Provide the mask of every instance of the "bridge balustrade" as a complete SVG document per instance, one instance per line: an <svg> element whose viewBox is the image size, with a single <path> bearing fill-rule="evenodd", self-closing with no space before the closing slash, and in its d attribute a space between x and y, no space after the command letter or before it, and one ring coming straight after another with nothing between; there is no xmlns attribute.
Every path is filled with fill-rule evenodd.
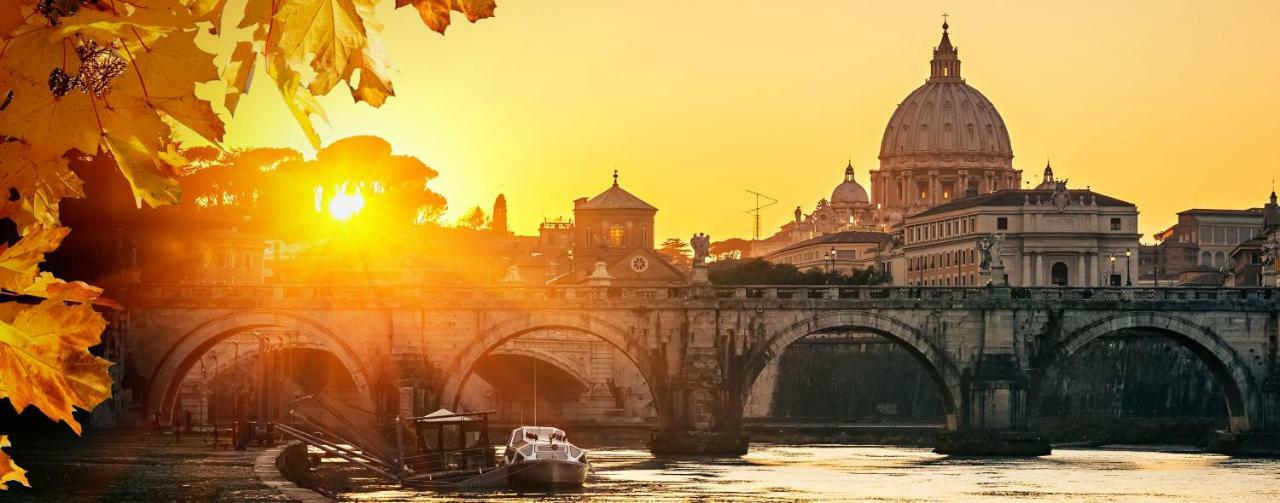
<svg viewBox="0 0 1280 503"><path fill-rule="evenodd" d="M318 300L334 305L346 303L383 305L421 301L558 300L598 301L603 300L635 300L652 301L694 299L739 299L894 301L981 301L989 299L1120 302L1143 301L1254 303L1274 302L1280 299L1275 288L1149 287L1016 287L1002 288L980 287L931 287L799 285L675 286L662 287L538 286L489 287L376 286L363 287L316 285L128 285L110 289L125 299L145 300L167 305L231 302L261 303Z"/></svg>

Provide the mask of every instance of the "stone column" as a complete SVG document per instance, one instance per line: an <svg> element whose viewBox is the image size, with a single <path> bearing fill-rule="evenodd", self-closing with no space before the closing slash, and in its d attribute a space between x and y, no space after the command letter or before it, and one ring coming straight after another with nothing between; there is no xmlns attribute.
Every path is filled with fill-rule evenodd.
<svg viewBox="0 0 1280 503"><path fill-rule="evenodd" d="M1035 282L1036 286L1046 286L1049 284L1045 279L1045 275L1044 262L1042 253L1037 252L1035 258L1035 275L1036 273Z"/></svg>
<svg viewBox="0 0 1280 503"><path fill-rule="evenodd" d="M1084 252L1077 253L1077 263L1076 267L1077 271L1077 278L1074 286L1080 287L1087 286L1087 276L1085 256Z"/></svg>
<svg viewBox="0 0 1280 503"><path fill-rule="evenodd" d="M1025 287L1034 286L1031 273L1031 263L1030 256L1031 255L1024 251L1022 252L1021 269L1021 285Z"/></svg>
<svg viewBox="0 0 1280 503"><path fill-rule="evenodd" d="M942 202L941 191L941 183L939 179L939 176L936 171L930 172L930 182L931 186L930 191L930 206L936 206Z"/></svg>
<svg viewBox="0 0 1280 503"><path fill-rule="evenodd" d="M1101 253L1094 253L1092 259L1092 276L1095 286L1105 286L1106 284L1101 274L1102 271L1100 267L1100 259Z"/></svg>

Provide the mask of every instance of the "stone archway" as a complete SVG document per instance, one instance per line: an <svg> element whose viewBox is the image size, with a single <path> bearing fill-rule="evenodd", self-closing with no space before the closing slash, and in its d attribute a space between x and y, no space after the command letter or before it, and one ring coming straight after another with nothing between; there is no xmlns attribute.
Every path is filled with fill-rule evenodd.
<svg viewBox="0 0 1280 503"><path fill-rule="evenodd" d="M767 341L749 355L738 382L739 408L744 406L756 380L770 362L779 357L789 345L811 334L827 331L844 330L871 332L887 338L908 350L925 369L937 387L946 417L946 425L948 432L958 429L958 405L961 394L961 375L956 366L941 348L934 344L915 328L888 317L865 311L849 310L825 312L791 325L770 336Z"/></svg>
<svg viewBox="0 0 1280 503"><path fill-rule="evenodd" d="M579 368L568 360L550 352L528 348L499 347L490 352L485 356L495 356L499 355L518 356L538 360L557 368L584 388L589 388L591 384L585 375L584 370Z"/></svg>
<svg viewBox="0 0 1280 503"><path fill-rule="evenodd" d="M665 365L651 357L641 343L619 328L601 319L585 314L573 314L558 312L538 312L524 314L495 324L482 330L478 339L473 341L453 360L445 374L446 380L441 388L440 401L442 407L455 408L460 401L463 389L470 378L478 361L506 342L528 333L543 330L568 330L588 334L603 340L616 348L636 366L648 386L661 425L668 424L670 411L665 372Z"/></svg>
<svg viewBox="0 0 1280 503"><path fill-rule="evenodd" d="M1178 342L1198 356L1208 367L1226 395L1231 432L1247 432L1253 424L1261 424L1260 407L1255 401L1253 379L1243 359L1219 336L1210 329L1174 315L1154 312L1131 312L1114 315L1092 322L1065 335L1057 345L1043 354L1039 361L1044 362L1033 378L1029 395L1028 406L1034 427L1038 424L1043 397L1048 387L1055 383L1071 357L1091 342L1099 338L1129 330L1143 330L1168 337Z"/></svg>
<svg viewBox="0 0 1280 503"><path fill-rule="evenodd" d="M197 363L202 356L217 344L233 336L260 330L289 330L299 332L299 339L287 342L289 348L322 350L332 353L349 373L361 399L360 407L371 411L375 409L371 385L372 379L353 349L333 333L318 323L290 313L272 310L251 310L222 315L206 321L182 336L170 347L152 372L148 388L147 405L150 410L167 411L171 410L182 383L182 379Z"/></svg>

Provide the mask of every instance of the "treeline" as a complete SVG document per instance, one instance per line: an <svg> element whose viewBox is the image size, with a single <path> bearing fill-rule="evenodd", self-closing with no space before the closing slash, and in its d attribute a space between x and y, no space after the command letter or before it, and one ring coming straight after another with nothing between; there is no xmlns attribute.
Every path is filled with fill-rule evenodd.
<svg viewBox="0 0 1280 503"><path fill-rule="evenodd" d="M778 264L759 259L725 260L713 262L709 265L708 278L714 285L816 285L820 284L837 285L875 285L888 284L891 280L889 275L873 268L858 269L848 273L837 271L829 272L819 268L812 268L802 271L792 264Z"/></svg>

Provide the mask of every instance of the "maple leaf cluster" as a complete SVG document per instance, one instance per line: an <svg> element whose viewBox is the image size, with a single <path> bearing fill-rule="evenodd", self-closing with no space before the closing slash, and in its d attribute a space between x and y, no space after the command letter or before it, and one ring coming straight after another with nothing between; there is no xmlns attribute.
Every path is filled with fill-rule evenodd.
<svg viewBox="0 0 1280 503"><path fill-rule="evenodd" d="M240 5L239 28L253 28L250 38L234 42L228 65L219 69L213 55L196 45L202 31L221 37L224 16L232 13L228 0L1 0L0 5L0 197L0 217L16 224L19 239L10 246L0 245L0 367L0 395L20 410L32 405L52 419L64 421L78 434L82 429L72 414L75 408L89 410L110 396L109 362L88 353L98 343L106 322L93 306L115 306L99 289L81 282L66 282L38 269L45 254L55 249L69 230L59 224L59 201L84 196L81 180L69 169L69 160L80 158L108 159L128 181L137 205L162 206L180 202L178 179L189 167L173 131L179 123L219 147L226 128L213 103L195 96L195 85L223 79L228 89L221 105L233 114L260 61L313 146L321 145L311 118L325 116L316 98L345 83L355 100L381 107L394 92L374 10L380 0L247 0ZM444 34L453 11L473 22L494 15L494 0L395 0L395 7L414 7L430 29ZM0 490L6 490L10 481L26 485L25 472L0 450ZM0 449L10 445L8 436L0 436Z"/></svg>

